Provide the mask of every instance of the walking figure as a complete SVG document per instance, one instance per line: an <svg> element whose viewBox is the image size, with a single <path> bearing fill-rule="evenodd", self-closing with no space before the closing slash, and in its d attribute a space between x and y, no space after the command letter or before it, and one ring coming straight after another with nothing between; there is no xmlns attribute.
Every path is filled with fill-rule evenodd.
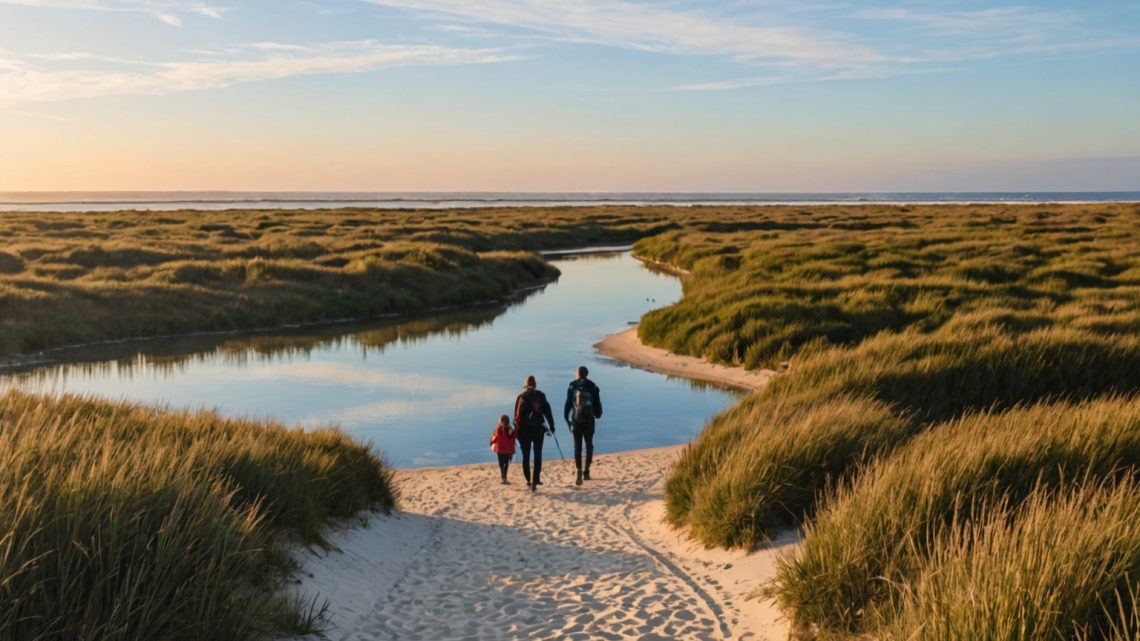
<svg viewBox="0 0 1140 641"><path fill-rule="evenodd" d="M492 433L490 444L493 451L497 454L502 484L509 484L507 473L510 461L515 452L516 430L512 428L509 415L502 414Z"/></svg>
<svg viewBox="0 0 1140 641"><path fill-rule="evenodd" d="M521 448L523 472L530 490L534 492L537 486L541 484L542 448L545 434L548 428L552 435L555 425L551 408L544 393L537 389L535 377L529 374L524 381L525 389L516 397L514 422L519 443ZM530 465L531 452L533 447L534 467L532 476ZM544 427L544 421L549 427Z"/></svg>
<svg viewBox="0 0 1140 641"><path fill-rule="evenodd" d="M599 387L587 378L589 372L585 366L578 366L577 371L577 378L569 384L564 409L564 417L573 435L574 443L574 455L577 472L575 484L580 485L586 480L590 480L590 471L593 455L593 440L595 432L595 420L602 417L602 407ZM582 450L583 442L585 442L585 463L583 467Z"/></svg>

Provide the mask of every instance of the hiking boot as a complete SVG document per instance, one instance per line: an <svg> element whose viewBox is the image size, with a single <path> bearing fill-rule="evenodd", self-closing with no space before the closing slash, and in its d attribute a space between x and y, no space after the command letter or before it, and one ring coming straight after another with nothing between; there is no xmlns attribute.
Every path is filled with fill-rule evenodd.
<svg viewBox="0 0 1140 641"><path fill-rule="evenodd" d="M579 486L582 485L583 481L583 475L582 471L578 471L576 477L575 485Z"/></svg>
<svg viewBox="0 0 1140 641"><path fill-rule="evenodd" d="M530 484L527 486L531 489L530 490L532 493L536 491L536 485L534 484Z"/></svg>
<svg viewBox="0 0 1140 641"><path fill-rule="evenodd" d="M534 483L534 485L541 485L544 483L540 480L536 480Z"/></svg>
<svg viewBox="0 0 1140 641"><path fill-rule="evenodd" d="M509 484L509 481L505 478L503 478L500 483L504 485Z"/></svg>
<svg viewBox="0 0 1140 641"><path fill-rule="evenodd" d="M581 474L581 480L590 480L590 472L587 470Z"/></svg>

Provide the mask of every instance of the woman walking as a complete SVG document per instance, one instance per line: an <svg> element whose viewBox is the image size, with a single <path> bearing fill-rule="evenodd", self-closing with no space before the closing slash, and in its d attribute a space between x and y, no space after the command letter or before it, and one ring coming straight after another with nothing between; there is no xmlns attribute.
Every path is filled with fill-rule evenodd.
<svg viewBox="0 0 1140 641"><path fill-rule="evenodd" d="M534 492L541 483L542 451L544 436L547 432L553 433L555 425L551 408L544 393L537 389L535 376L529 374L524 381L524 389L516 398L514 419L519 443L522 453L523 472L530 490ZM532 450L533 448L534 467L532 476L530 465ZM544 427L544 421L549 427Z"/></svg>

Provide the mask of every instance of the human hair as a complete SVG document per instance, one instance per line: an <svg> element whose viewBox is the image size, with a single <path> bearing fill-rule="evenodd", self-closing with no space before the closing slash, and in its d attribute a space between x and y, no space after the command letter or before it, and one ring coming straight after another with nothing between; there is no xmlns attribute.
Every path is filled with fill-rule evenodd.
<svg viewBox="0 0 1140 641"><path fill-rule="evenodd" d="M532 375L528 375L525 379L524 383L524 387L529 389L533 389L537 386L535 377Z"/></svg>
<svg viewBox="0 0 1140 641"><path fill-rule="evenodd" d="M577 368L577 376L580 378L586 378L588 375L588 371L587 367L583 365Z"/></svg>
<svg viewBox="0 0 1140 641"><path fill-rule="evenodd" d="M506 414L502 414L499 419L499 423L502 425L509 425L510 421L510 417Z"/></svg>

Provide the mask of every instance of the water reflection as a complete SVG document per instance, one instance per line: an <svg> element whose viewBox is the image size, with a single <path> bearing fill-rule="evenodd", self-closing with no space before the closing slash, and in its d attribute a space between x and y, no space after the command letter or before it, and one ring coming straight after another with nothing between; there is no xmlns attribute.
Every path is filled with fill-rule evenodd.
<svg viewBox="0 0 1140 641"><path fill-rule="evenodd" d="M35 381L116 375L126 380L138 375L176 376L196 364L215 362L234 367L278 363L307 358L320 351L354 349L365 355L380 355L391 345L408 346L438 335L458 338L487 324L508 309L508 305L500 304L464 310L447 312L410 320L401 319L382 322L344 323L286 330L276 329L269 333L246 333L219 335L199 335L95 345L50 351L44 359L0 366L0 373L8 373L13 380ZM539 292L540 288L520 294L518 301Z"/></svg>
<svg viewBox="0 0 1140 641"><path fill-rule="evenodd" d="M510 413L524 376L534 374L559 414L575 366L586 363L602 389L606 413L598 428L597 449L604 452L686 442L714 414L734 401L734 391L628 368L596 354L591 346L649 310L679 299L681 285L675 277L647 268L625 253L602 256L569 256L553 260L563 274L558 281L505 305L440 314L398 322L327 326L242 335L198 336L167 340L124 343L53 352L54 364L23 365L5 377L19 385L49 392L69 392L195 407L216 407L226 415L270 417L305 426L336 423L355 436L371 442L398 466L418 466L491 461L485 441L499 414Z"/></svg>

